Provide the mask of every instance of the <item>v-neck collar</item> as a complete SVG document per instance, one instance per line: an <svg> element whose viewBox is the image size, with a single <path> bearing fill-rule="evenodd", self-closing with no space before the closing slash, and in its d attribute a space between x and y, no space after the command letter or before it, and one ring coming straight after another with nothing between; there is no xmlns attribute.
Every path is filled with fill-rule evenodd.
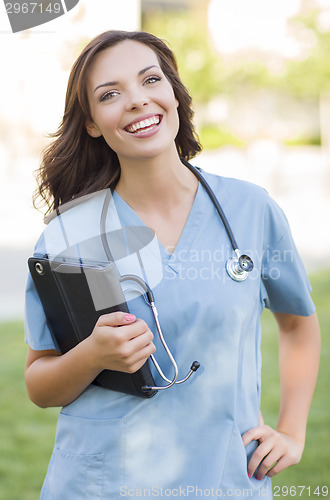
<svg viewBox="0 0 330 500"><path fill-rule="evenodd" d="M162 243L157 239L161 255L162 261L170 266L177 273L176 264L179 264L179 258L180 252L184 250L185 254L190 248L195 238L203 216L205 200L204 191L199 181L196 194L191 208L178 242L172 254L168 252ZM117 207L119 219L126 225L131 225L146 226L142 220L124 199L114 190L113 195L114 201Z"/></svg>

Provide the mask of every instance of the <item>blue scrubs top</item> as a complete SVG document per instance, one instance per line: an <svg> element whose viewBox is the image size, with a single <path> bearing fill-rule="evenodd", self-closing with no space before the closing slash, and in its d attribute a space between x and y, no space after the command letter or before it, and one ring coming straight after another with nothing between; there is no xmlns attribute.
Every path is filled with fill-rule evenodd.
<svg viewBox="0 0 330 500"><path fill-rule="evenodd" d="M260 316L265 306L272 311L308 316L314 312L309 283L303 265L295 247L286 218L281 210L262 188L246 182L203 173L221 204L242 252L252 256L255 268L244 282L235 282L226 273L225 264L232 251L226 231L206 191L199 185L195 200L180 239L172 255L155 239L136 255L126 255L116 261L120 274L135 273L146 278L153 290L163 332L178 363L181 378L186 374L193 360L198 360L202 367L185 383L160 392L150 399L143 399L91 385L73 402L61 410L58 421L55 445L41 495L41 499L82 500L133 498L160 496L175 497L183 496L215 498L226 495L272 498L270 477L260 481L247 476L247 463L256 446L255 441L244 448L241 436L247 429L257 426L260 406L261 339ZM93 196L88 196L61 208L62 213L48 224L35 249L36 254L56 255L69 245L76 247L83 258L104 259L102 245L93 245L91 237L97 234L106 191L102 191ZM43 311L30 277L26 294L26 340L34 350L57 348L47 326ZM158 339L150 308L141 294L128 289L127 301L131 312L146 321L155 334L156 356L164 372L171 378L171 366ZM144 226L143 222L115 191L108 208L106 227L108 232L127 226ZM151 365L155 381L163 385L162 381Z"/></svg>

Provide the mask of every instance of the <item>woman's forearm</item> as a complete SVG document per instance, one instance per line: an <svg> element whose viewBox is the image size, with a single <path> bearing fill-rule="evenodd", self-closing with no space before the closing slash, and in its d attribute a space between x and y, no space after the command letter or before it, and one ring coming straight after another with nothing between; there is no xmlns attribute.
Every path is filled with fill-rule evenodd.
<svg viewBox="0 0 330 500"><path fill-rule="evenodd" d="M287 314L279 313L275 314L279 327L279 351L281 394L279 417L276 431L261 421L258 426L248 430L242 436L243 442L245 446L255 439L259 443L248 464L248 474L250 478L255 474L258 479L262 479L266 474L272 477L288 467L300 461L304 447L307 419L318 371L320 350L320 333L317 318L315 314L309 317L296 316Z"/></svg>
<svg viewBox="0 0 330 500"><path fill-rule="evenodd" d="M313 393L315 388L318 370L320 353L320 332L316 313L309 317L293 316L282 314L275 314L279 327L279 357L281 392L280 408L277 429L280 432L287 434L304 445L307 420Z"/></svg>
<svg viewBox="0 0 330 500"><path fill-rule="evenodd" d="M57 406L64 406L75 400L95 378L102 370L106 369L129 373L135 373L156 350L153 340L153 335L144 321L124 312L116 312L100 316L90 336L62 356L58 351L35 351L29 348L26 365L25 374L26 385L30 399L40 407Z"/></svg>
<svg viewBox="0 0 330 500"><path fill-rule="evenodd" d="M28 357L25 378L28 394L31 400L40 407L64 406L70 403L76 399L94 379L101 370L95 366L92 358L89 353L88 340L80 343L76 347L65 354L61 355L45 355L29 363L29 356L33 356L33 351Z"/></svg>

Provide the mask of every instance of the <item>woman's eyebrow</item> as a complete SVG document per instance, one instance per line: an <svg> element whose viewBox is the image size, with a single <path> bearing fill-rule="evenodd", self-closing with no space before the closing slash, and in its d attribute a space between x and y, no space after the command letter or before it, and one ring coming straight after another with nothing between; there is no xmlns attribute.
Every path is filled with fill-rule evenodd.
<svg viewBox="0 0 330 500"><path fill-rule="evenodd" d="M120 83L117 81L109 81L111 82L106 82L97 86L94 90L94 92L98 89L102 87L113 86L113 85L117 85ZM156 68L160 69L159 66L153 65L149 66L146 67L138 72L138 76L140 76L142 75L150 69L155 67Z"/></svg>

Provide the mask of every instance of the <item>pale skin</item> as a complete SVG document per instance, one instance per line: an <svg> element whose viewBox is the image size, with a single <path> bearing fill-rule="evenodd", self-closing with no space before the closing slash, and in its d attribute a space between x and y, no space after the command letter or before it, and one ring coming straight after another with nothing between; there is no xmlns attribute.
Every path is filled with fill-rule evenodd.
<svg viewBox="0 0 330 500"><path fill-rule="evenodd" d="M121 197L131 206L147 226L154 230L160 242L170 251L176 247L195 198L198 185L196 178L182 165L174 142L179 124L177 109L178 105L170 83L161 70L156 55L149 47L134 41L125 41L98 54L91 67L88 76L88 91L92 120L86 121L86 129L93 138L102 135L106 141L117 153L121 167L121 176L116 188ZM155 350L152 333L144 321L126 313L118 312L100 317L90 336L64 355L55 350L34 351L29 347L26 361L25 378L29 397L36 404L43 407L68 405L77 398L103 369L109 369L132 373L139 369ZM307 418L317 376L320 345L320 335L316 314L306 317L275 313L279 329L279 338L281 393L280 410L277 428L273 429L263 424L261 418L258 426L247 431L242 437L244 446L253 440L258 440L259 444L248 465L248 473L252 476L261 462L256 475L261 479L265 474L272 476L289 466L299 462L304 446ZM128 131L129 126L151 116L161 117L161 121L153 127L150 134L138 135Z"/></svg>

